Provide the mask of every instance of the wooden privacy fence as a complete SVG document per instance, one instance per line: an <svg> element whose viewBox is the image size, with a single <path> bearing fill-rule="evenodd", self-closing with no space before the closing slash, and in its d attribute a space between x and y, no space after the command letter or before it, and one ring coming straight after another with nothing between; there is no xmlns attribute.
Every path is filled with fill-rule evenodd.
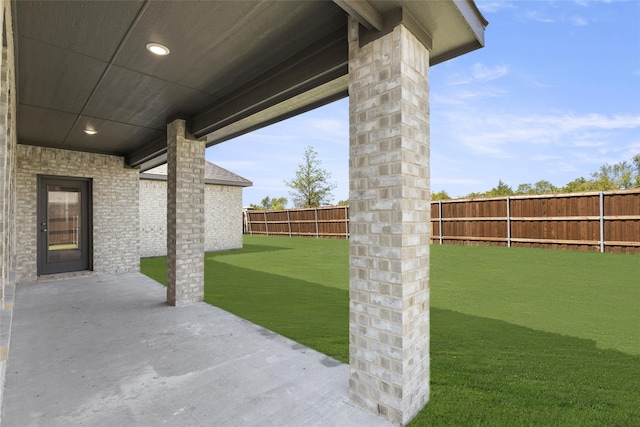
<svg viewBox="0 0 640 427"><path fill-rule="evenodd" d="M437 244L480 245L554 248L590 251L640 253L640 189L615 191L469 199L444 200L431 202L431 242ZM300 209L274 211L245 211L244 216L245 233L271 235L334 238L349 238L349 208L344 206Z"/></svg>
<svg viewBox="0 0 640 427"><path fill-rule="evenodd" d="M569 249L588 251L640 253L640 190L623 190L618 191L556 194L533 196L519 196L473 199L444 200L431 203L431 243L450 244L534 247Z"/></svg>
<svg viewBox="0 0 640 427"><path fill-rule="evenodd" d="M336 207L326 207L271 211L256 211L250 210L244 211L244 229L246 234L255 234L288 236L348 239L349 235L349 206L338 206Z"/></svg>

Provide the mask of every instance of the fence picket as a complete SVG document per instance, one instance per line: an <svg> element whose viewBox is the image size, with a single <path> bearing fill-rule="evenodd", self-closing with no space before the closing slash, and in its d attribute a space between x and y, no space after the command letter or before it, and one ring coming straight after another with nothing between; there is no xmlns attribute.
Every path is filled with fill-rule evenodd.
<svg viewBox="0 0 640 427"><path fill-rule="evenodd" d="M432 202L431 235L432 243L558 248L564 248L588 251L640 253L640 189L629 190L543 195L498 197L474 199L441 200ZM349 239L349 208L341 206L305 209L294 209L282 211L269 211L269 219L266 211L260 215L256 212L244 211L245 231L251 234L281 235ZM286 222L288 228L279 232Z"/></svg>

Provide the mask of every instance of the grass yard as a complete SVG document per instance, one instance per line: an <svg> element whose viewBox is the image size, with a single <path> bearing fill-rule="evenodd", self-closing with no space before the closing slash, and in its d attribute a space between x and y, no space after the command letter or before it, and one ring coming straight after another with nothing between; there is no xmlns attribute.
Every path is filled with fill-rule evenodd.
<svg viewBox="0 0 640 427"><path fill-rule="evenodd" d="M410 425L581 426L640 426L640 256L516 248L445 246L431 246L431 394L429 403ZM243 250L205 254L205 300L213 304L340 360L348 363L348 241L256 236L245 236ZM141 259L142 272L166 284L166 258Z"/></svg>

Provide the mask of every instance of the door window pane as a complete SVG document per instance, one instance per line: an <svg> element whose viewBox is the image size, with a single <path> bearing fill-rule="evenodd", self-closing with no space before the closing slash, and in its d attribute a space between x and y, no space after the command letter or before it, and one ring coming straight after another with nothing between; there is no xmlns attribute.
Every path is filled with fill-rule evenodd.
<svg viewBox="0 0 640 427"><path fill-rule="evenodd" d="M81 194L78 189L65 189L55 186L48 186L48 202L47 207L48 223L47 227L48 237L48 251L55 251L78 250L81 244L80 239L80 218Z"/></svg>

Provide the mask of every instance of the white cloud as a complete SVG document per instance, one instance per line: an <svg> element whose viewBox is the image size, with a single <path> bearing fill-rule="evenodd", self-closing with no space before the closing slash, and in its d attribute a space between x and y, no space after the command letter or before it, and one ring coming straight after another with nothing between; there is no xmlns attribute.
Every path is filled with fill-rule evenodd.
<svg viewBox="0 0 640 427"><path fill-rule="evenodd" d="M345 126L345 121L336 119L312 119L308 121L312 127L318 130L323 131L347 131L349 126Z"/></svg>
<svg viewBox="0 0 640 427"><path fill-rule="evenodd" d="M548 170L549 173L560 172L567 173L571 173L578 172L579 170L576 166L568 162L564 161L563 162L553 163L551 164L552 168Z"/></svg>
<svg viewBox="0 0 640 427"><path fill-rule="evenodd" d="M479 88L464 90L458 90L452 93L444 94L437 93L432 95L432 102L433 106L444 105L466 105L470 100L492 98L505 96L508 94L505 90L494 88L488 88Z"/></svg>
<svg viewBox="0 0 640 427"><path fill-rule="evenodd" d="M546 16L537 11L528 11L527 10L526 15L529 19L537 22L546 23L555 23L556 21L552 18Z"/></svg>
<svg viewBox="0 0 640 427"><path fill-rule="evenodd" d="M588 25L588 21L584 18L576 15L571 17L570 20L571 23L576 26L584 26Z"/></svg>
<svg viewBox="0 0 640 427"><path fill-rule="evenodd" d="M486 0L477 0L476 3L479 9L483 13L494 13L504 9L512 8L515 6L510 2L506 1Z"/></svg>
<svg viewBox="0 0 640 427"><path fill-rule="evenodd" d="M461 73L451 76L447 85L454 86L465 85L471 83L486 82L498 79L508 74L509 70L508 66L503 64L492 66L488 66L481 63L476 63L471 66L469 71L463 74Z"/></svg>
<svg viewBox="0 0 640 427"><path fill-rule="evenodd" d="M544 154L546 155L539 155L533 156L532 155L531 160L536 161L541 161L558 160L563 158L561 156L553 155Z"/></svg>
<svg viewBox="0 0 640 427"><path fill-rule="evenodd" d="M498 65L491 67L485 65L481 63L475 63L472 67L471 72L474 80L479 81L487 81L494 80L500 78L504 76L508 73L508 67L505 65Z"/></svg>
<svg viewBox="0 0 640 427"><path fill-rule="evenodd" d="M543 146L571 148L581 148L600 149L607 153L626 147L630 142L621 147L619 135L631 129L640 129L640 116L628 115L610 116L599 114L587 114L579 115L571 113L547 114L531 114L519 115L469 109L465 111L454 110L444 113L446 122L450 124L449 136L478 154L499 158L508 158L516 155L526 147L536 146L536 157L555 155L540 151Z"/></svg>

